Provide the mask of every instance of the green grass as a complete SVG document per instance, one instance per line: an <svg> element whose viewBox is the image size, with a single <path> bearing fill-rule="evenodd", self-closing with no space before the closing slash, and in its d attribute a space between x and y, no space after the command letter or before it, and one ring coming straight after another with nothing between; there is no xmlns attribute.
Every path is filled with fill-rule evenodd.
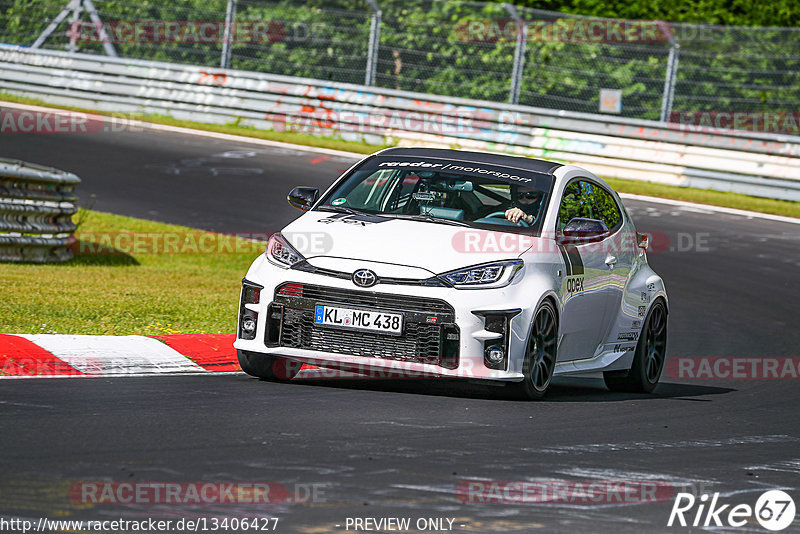
<svg viewBox="0 0 800 534"><path fill-rule="evenodd" d="M741 194L673 186L633 180L613 179L607 179L616 191L699 203L779 215L800 218L800 202L794 202L756 197ZM166 116L141 114L125 116L148 122L264 139L289 143L367 154L372 153L386 147L334 138L319 137L292 132L281 132L257 129L236 124L238 120L231 124L219 125L178 120ZM0 91L0 100L35 105L40 105L76 111L114 116L119 114L66 106L54 105L38 99L18 96Z"/></svg>
<svg viewBox="0 0 800 534"><path fill-rule="evenodd" d="M234 333L235 328L240 282L252 260L262 252L264 245L174 225L170 225L82 209L75 218L81 223L76 235L85 239L75 249L79 252L73 260L63 264L32 265L28 264L3 264L0 269L0 333L115 334ZM172 245L183 253L154 253L147 244L155 242L155 235L162 243L165 236L174 236ZM121 245L121 253L110 254L107 247L100 253L101 247L91 243ZM150 236L136 244L129 233Z"/></svg>

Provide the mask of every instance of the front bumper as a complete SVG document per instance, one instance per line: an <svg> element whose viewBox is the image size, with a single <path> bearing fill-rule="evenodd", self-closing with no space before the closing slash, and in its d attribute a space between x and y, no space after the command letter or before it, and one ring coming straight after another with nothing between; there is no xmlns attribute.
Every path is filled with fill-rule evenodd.
<svg viewBox="0 0 800 534"><path fill-rule="evenodd" d="M359 372L387 370L418 377L453 377L509 381L522 380L522 361L532 314L537 302L522 301L522 295L531 296L531 292L522 290L524 276L518 276L512 284L504 288L471 290L401 284L379 284L367 289L358 288L350 280L274 266L261 256L252 264L245 281L261 286L259 304L240 304L239 334L234 345L236 349L279 356L323 367L334 367ZM401 335L335 329L314 324L314 307L317 303L398 313L404 315L404 327ZM502 344L506 357L499 368L491 368L485 358L487 347ZM256 311L256 328L253 339L243 339L241 330L242 314ZM508 319L502 336L487 330L487 312L493 318L492 312L506 315Z"/></svg>

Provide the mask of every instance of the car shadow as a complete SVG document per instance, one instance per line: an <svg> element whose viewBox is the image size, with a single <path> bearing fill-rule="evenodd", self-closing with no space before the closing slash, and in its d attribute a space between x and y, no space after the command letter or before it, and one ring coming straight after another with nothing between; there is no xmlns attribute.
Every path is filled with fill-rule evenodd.
<svg viewBox="0 0 800 534"><path fill-rule="evenodd" d="M602 378L564 377L554 380L548 393L548 400L558 402L611 402L633 400L645 400L671 398L689 401L710 401L710 399L696 398L727 393L736 391L736 389L712 386L666 382L660 382L652 394L611 392L606 388Z"/></svg>
<svg viewBox="0 0 800 534"><path fill-rule="evenodd" d="M291 381L292 384L317 387L388 392L394 393L517 402L523 402L503 385L488 385L470 382L462 379L400 379L348 378L344 379L318 378L299 378ZM605 386L601 378L557 377L553 381L546 397L538 402L616 402L634 400L653 400L669 398L690 401L708 401L711 399L697 398L729 393L737 390L730 388L716 387L692 384L660 383L652 394L610 392Z"/></svg>

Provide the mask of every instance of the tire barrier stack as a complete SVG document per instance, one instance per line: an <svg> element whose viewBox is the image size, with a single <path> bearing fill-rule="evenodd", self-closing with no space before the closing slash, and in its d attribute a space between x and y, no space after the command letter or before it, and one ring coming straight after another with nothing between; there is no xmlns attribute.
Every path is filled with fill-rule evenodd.
<svg viewBox="0 0 800 534"><path fill-rule="evenodd" d="M71 218L77 211L74 187L81 182L76 175L56 169L9 159L0 159L0 262L25 263L53 263L67 261L73 257L70 247L74 241L73 232L77 229Z"/></svg>

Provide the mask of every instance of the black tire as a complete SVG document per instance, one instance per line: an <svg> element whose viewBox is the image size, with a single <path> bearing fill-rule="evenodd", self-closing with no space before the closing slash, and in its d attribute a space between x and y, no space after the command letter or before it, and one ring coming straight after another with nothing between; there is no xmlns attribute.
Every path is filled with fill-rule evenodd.
<svg viewBox="0 0 800 534"><path fill-rule="evenodd" d="M534 400L541 399L546 394L553 376L557 355L558 326L554 306L548 301L544 301L536 313L532 324L523 365L523 381L509 384L515 396L527 400Z"/></svg>
<svg viewBox="0 0 800 534"><path fill-rule="evenodd" d="M639 340L637 344L631 369L626 372L610 372L604 373L604 381L609 390L617 392L651 393L657 385L664 367L666 357L667 335L667 309L662 299L654 302L645 320Z"/></svg>
<svg viewBox="0 0 800 534"><path fill-rule="evenodd" d="M240 366L245 373L251 376L266 380L281 382L289 381L296 376L300 368L301 364L283 358L259 353L237 350L237 355Z"/></svg>

